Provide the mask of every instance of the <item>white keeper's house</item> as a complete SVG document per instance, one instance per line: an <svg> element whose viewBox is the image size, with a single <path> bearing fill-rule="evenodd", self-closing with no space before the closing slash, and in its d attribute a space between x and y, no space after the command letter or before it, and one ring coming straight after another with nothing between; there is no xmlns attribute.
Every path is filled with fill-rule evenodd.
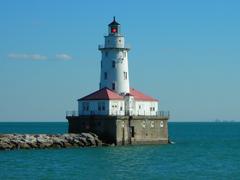
<svg viewBox="0 0 240 180"><path fill-rule="evenodd" d="M105 38L105 45L99 45L99 49L102 55L101 64L101 74L100 79L99 90L88 95L82 98L78 99L78 109L79 115L137 115L156 116L158 112L158 100L142 93L134 88L130 88L129 81L128 58L128 52L130 48L125 46L125 39L120 30L120 25L114 18L112 22L108 25L108 34Z"/></svg>

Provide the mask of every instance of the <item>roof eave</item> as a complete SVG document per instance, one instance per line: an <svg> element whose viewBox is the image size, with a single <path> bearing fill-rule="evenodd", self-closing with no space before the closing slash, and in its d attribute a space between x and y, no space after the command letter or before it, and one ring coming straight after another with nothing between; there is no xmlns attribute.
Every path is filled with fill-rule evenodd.
<svg viewBox="0 0 240 180"><path fill-rule="evenodd" d="M98 100L125 100L123 99L114 99L116 98L110 99L81 99L81 98L76 101L85 101Z"/></svg>

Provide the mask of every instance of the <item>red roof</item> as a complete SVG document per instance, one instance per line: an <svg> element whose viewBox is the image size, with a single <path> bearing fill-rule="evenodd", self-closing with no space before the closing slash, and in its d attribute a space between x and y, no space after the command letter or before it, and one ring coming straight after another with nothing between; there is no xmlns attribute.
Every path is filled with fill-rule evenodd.
<svg viewBox="0 0 240 180"><path fill-rule="evenodd" d="M102 88L104 89L101 89L90 94L82 98L78 99L79 100L122 100L123 98L123 97L119 95L115 92L107 88Z"/></svg>
<svg viewBox="0 0 240 180"><path fill-rule="evenodd" d="M101 89L79 99L77 100L123 100L124 98L124 96L120 96L119 94L115 92L110 89L106 88L102 88L104 89ZM130 93L126 95L128 95L133 96L135 100L140 101L158 101L158 100L153 98L153 97L146 95L141 92L136 90L137 89L130 88Z"/></svg>
<svg viewBox="0 0 240 180"><path fill-rule="evenodd" d="M135 100L144 101L158 101L158 100L153 98L153 97L146 95L141 92L136 90L137 89L130 88L130 92L129 95L133 96Z"/></svg>

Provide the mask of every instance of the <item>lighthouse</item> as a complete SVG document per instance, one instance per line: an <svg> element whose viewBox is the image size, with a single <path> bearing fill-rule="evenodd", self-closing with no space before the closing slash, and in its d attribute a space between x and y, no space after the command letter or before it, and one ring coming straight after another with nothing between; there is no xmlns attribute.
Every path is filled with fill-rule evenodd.
<svg viewBox="0 0 240 180"><path fill-rule="evenodd" d="M159 101L152 97L144 94L134 88L130 88L129 83L128 55L130 48L125 46L125 39L121 32L121 26L114 17L112 21L108 26L108 35L104 37L104 44L98 47L101 53L101 72L100 77L99 90L96 91L88 95L83 97L78 100L78 115L112 115L129 116L138 115L155 116L159 113L158 106Z"/></svg>
<svg viewBox="0 0 240 180"><path fill-rule="evenodd" d="M100 85L100 89L105 88L105 87L110 89L118 93L119 94L124 95L130 92L129 86L129 82L128 59L128 51L130 50L125 44L125 39L123 35L121 33L121 25L116 21L114 17L112 22L108 25L108 35L104 37L105 41L104 45L99 45L99 49L101 52L102 57L101 60L101 66Z"/></svg>
<svg viewBox="0 0 240 180"><path fill-rule="evenodd" d="M130 48L125 45L125 39L121 32L121 26L114 17L112 21L108 26L108 34L104 38L104 44L97 47L101 53L100 80L99 89L78 99L78 111L67 111L66 117L69 123L69 133L91 132L97 134L103 141L110 143L115 143L116 145L135 144L154 144L159 143L164 144L168 143L168 126L169 112L159 111L159 100L139 91L134 88L130 87L129 82L128 53Z"/></svg>

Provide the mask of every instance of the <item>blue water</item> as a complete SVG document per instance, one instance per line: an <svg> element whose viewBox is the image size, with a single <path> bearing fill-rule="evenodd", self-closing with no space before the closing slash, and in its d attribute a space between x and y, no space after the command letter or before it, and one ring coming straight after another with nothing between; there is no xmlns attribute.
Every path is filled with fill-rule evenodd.
<svg viewBox="0 0 240 180"><path fill-rule="evenodd" d="M156 145L113 147L91 148L53 149L45 150L27 150L5 151L0 151L0 179L97 179L240 179L240 123L169 123L169 128L171 139L177 144L171 145ZM0 123L0 133L11 133L15 132L22 133L63 133L67 131L67 123Z"/></svg>

